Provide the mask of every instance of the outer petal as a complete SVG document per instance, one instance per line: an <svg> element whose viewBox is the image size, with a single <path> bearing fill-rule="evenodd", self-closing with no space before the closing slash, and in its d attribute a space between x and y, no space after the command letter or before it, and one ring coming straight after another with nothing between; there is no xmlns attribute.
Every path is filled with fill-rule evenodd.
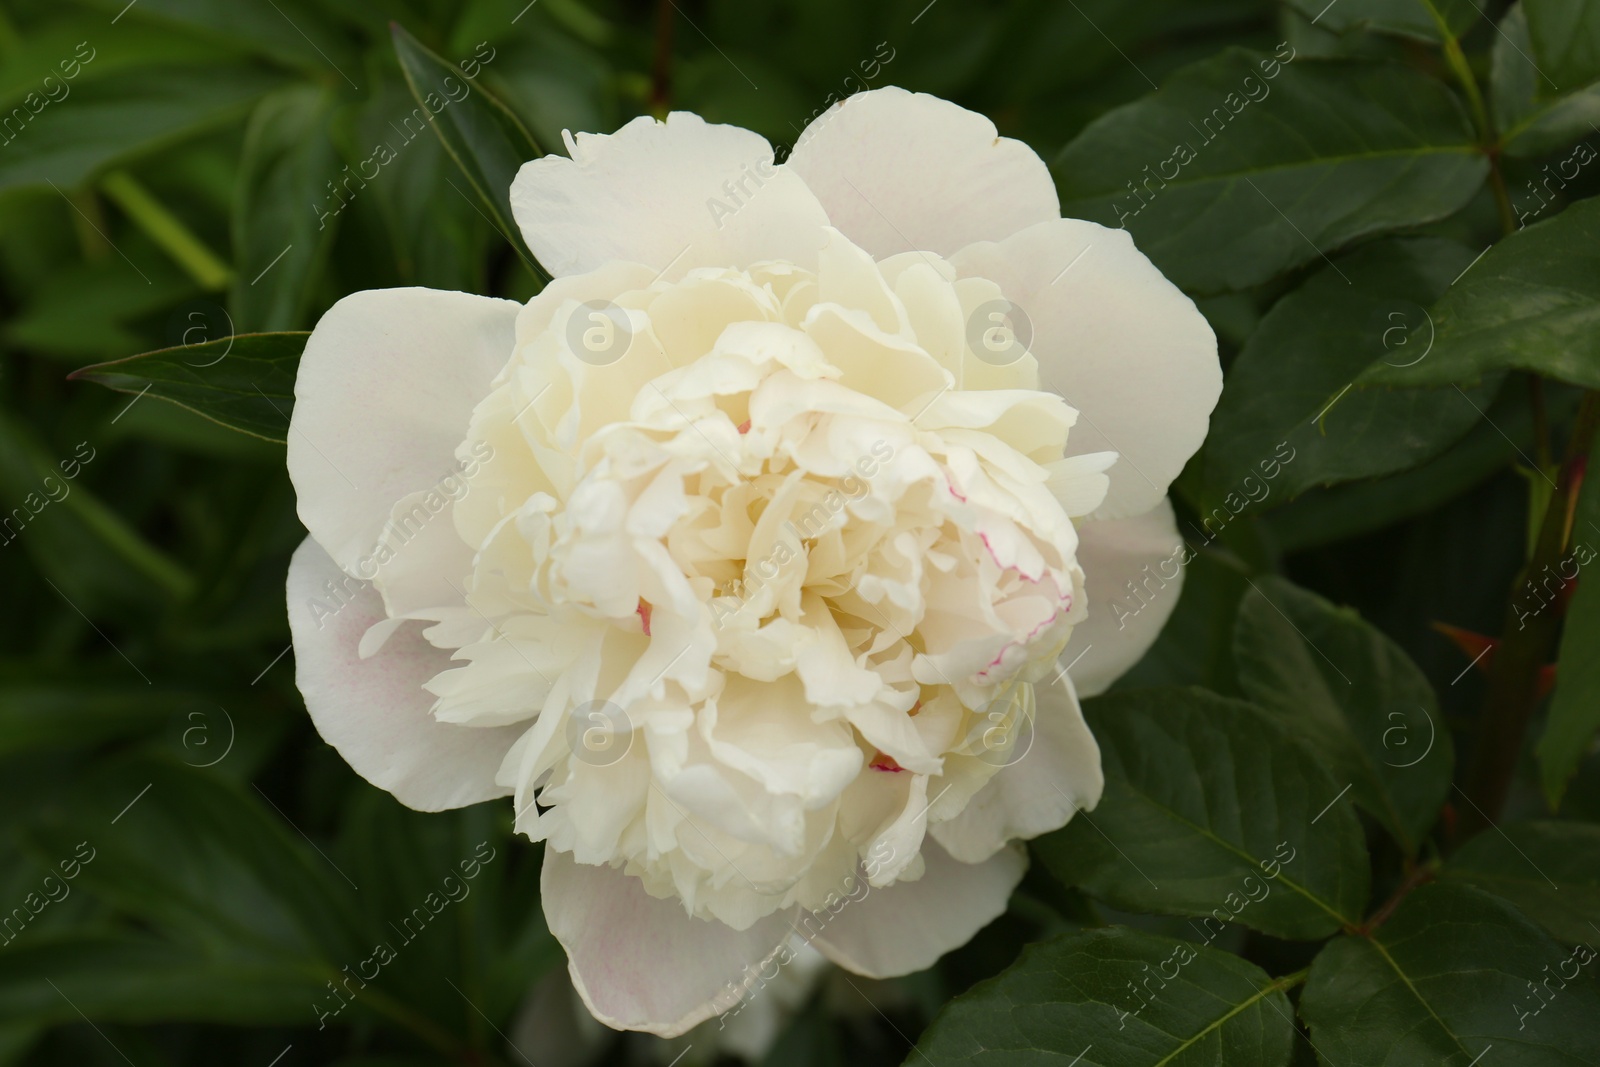
<svg viewBox="0 0 1600 1067"><path fill-rule="evenodd" d="M953 258L961 275L989 277L1029 321L1043 386L1060 392L1082 415L1070 436L1068 454L1115 450L1123 458L1110 469L1111 486L1098 517L1115 518L1139 514L1153 508L1203 440L1223 383L1214 334L1199 310L1139 252L1126 232L1079 220L1060 219L1029 228L1003 241L972 246Z"/></svg>
<svg viewBox="0 0 1600 1067"><path fill-rule="evenodd" d="M512 211L530 248L542 264L556 276L585 273L614 260L638 261L675 278L694 266L747 266L760 260L779 259L813 267L827 217L814 195L792 171L773 166L773 150L762 136L737 127L709 124L693 113L674 112L663 122L642 115L610 135L566 134L570 158L547 156L524 164L511 186Z"/></svg>
<svg viewBox="0 0 1600 1067"><path fill-rule="evenodd" d="M287 589L288 613L296 660L296 682L319 734L364 778L417 810L444 810L511 794L511 790L494 785L495 772L521 728L478 729L437 723L429 712L434 698L421 687L427 679L450 666L449 653L434 648L421 637L419 623L407 622L369 659L360 659L357 648L364 632L386 618L378 593L343 573L314 539L306 538L290 562Z"/></svg>
<svg viewBox="0 0 1600 1067"><path fill-rule="evenodd" d="M647 1031L663 1037L674 1037L738 1002L764 961L791 935L789 913L775 913L741 932L715 921L689 917L680 901L650 897L639 880L611 867L577 864L569 854L547 847L541 877L541 893L548 925L567 953L571 981L595 1018L615 1028Z"/></svg>
<svg viewBox="0 0 1600 1067"><path fill-rule="evenodd" d="M875 978L895 977L928 968L947 952L966 943L977 932L1004 912L1011 893L1027 868L1026 852L1018 845L1009 846L980 864L965 864L954 859L935 841L924 840L921 853L926 869L921 879L869 890L863 897L845 904L812 941L833 962L857 974Z"/></svg>
<svg viewBox="0 0 1600 1067"><path fill-rule="evenodd" d="M906 251L930 251L946 257L976 241L997 241L1036 223L1060 218L1059 199L1045 163L1023 142L1000 137L989 118L934 96L889 87L853 95L814 120L801 136L785 166L801 176L822 203L833 226L878 259Z"/></svg>
<svg viewBox="0 0 1600 1067"><path fill-rule="evenodd" d="M1057 682L1042 682L1035 685L1036 707L1030 742L1007 766L1001 768L955 818L932 825L929 833L957 859L966 863L982 862L1001 850L1011 839L1030 839L1063 826L1079 810L1091 810L1098 804L1104 784L1098 745L1084 720L1067 674Z"/></svg>
<svg viewBox="0 0 1600 1067"><path fill-rule="evenodd" d="M376 546L394 505L406 494L435 486L455 469L454 449L465 437L473 407L489 393L492 379L512 356L519 303L422 287L357 292L338 301L320 320L307 343L298 372L287 447L287 463L303 524L341 567L354 574Z"/></svg>
<svg viewBox="0 0 1600 1067"><path fill-rule="evenodd" d="M1080 528L1077 558L1084 571L1088 616L1075 627L1061 658L1071 665L1071 674L1080 696L1094 696L1106 689L1145 654L1174 610L1181 593L1187 550L1178 532L1171 503L1164 498L1156 508L1134 518L1085 522Z"/></svg>

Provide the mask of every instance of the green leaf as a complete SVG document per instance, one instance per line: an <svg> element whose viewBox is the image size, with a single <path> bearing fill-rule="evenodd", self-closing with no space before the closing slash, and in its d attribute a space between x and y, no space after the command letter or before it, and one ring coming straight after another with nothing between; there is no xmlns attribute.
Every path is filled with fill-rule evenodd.
<svg viewBox="0 0 1600 1067"><path fill-rule="evenodd" d="M171 760L136 756L99 766L56 805L43 812L28 837L32 852L47 864L76 855L83 861L72 885L131 915L177 942L198 947L211 957L247 964L288 964L309 975L336 973L340 964L359 959L370 951L365 922L356 908L356 890L324 854L317 851L260 792ZM78 843L87 841L87 860Z"/></svg>
<svg viewBox="0 0 1600 1067"><path fill-rule="evenodd" d="M1276 716L1288 732L1300 737L1338 783L1351 782L1351 798L1383 825L1407 853L1414 856L1424 835L1435 821L1451 784L1453 747L1428 680L1401 648L1349 608L1341 608L1276 576L1262 576L1243 597L1234 634L1234 649L1241 687L1251 700Z"/></svg>
<svg viewBox="0 0 1600 1067"><path fill-rule="evenodd" d="M528 249L510 207L510 186L522 164L544 154L515 114L483 86L423 46L398 23L393 28L393 38L400 65L418 105L416 116L431 123L448 153L455 160L470 190L456 190L464 196L474 192L494 223L528 265L545 282L550 278Z"/></svg>
<svg viewBox="0 0 1600 1067"><path fill-rule="evenodd" d="M273 0L267 4L216 3L211 0L142 0L125 15L129 20L140 20L165 27L168 33L180 28L199 37L258 54L308 71L346 80L353 90L359 87L344 77L344 72L359 73L356 55L344 38L332 30L318 10L320 6L297 0ZM96 6L116 16L127 0L91 0Z"/></svg>
<svg viewBox="0 0 1600 1067"><path fill-rule="evenodd" d="M1483 420L1458 443L1425 464L1384 478L1311 491L1262 518L1274 544L1286 554L1368 533L1436 509L1518 459L1517 441L1532 440L1532 421L1522 389L1503 389Z"/></svg>
<svg viewBox="0 0 1600 1067"><path fill-rule="evenodd" d="M1247 704L1195 689L1144 689L1111 694L1088 702L1085 716L1101 748L1106 781L1104 796L1092 814L1079 813L1065 828L1034 843L1045 863L1060 879L1125 910L1204 917L1207 941L1215 938L1218 924L1233 921L1283 938L1316 939L1357 922L1368 893L1368 864L1361 829L1350 805L1339 798L1341 787L1266 714Z"/></svg>
<svg viewBox="0 0 1600 1067"><path fill-rule="evenodd" d="M351 121L342 128L342 154L359 161L354 168L368 170L391 153L396 157L347 206L354 209L348 223L359 225L363 211L373 211L381 220L392 248L398 283L479 293L489 287L484 265L492 236L499 236L465 186L459 169L440 139L428 131L426 122L414 114L418 106L401 77L381 80L370 99L350 111ZM341 221L346 209L338 208Z"/></svg>
<svg viewBox="0 0 1600 1067"><path fill-rule="evenodd" d="M1434 42L1442 40L1442 30L1457 38L1481 17L1470 0L1342 0L1331 4L1328 0L1290 0L1291 6L1320 27L1336 33L1362 29Z"/></svg>
<svg viewBox="0 0 1600 1067"><path fill-rule="evenodd" d="M94 495L80 478L101 453L86 440L56 459L23 423L0 412L0 493L15 504L0 516L0 550L19 542L39 566L40 573L75 610L92 612L108 601L127 603L186 599L194 589L194 577L183 567L144 538L123 516Z"/></svg>
<svg viewBox="0 0 1600 1067"><path fill-rule="evenodd" d="M1426 311L1472 261L1473 252L1455 243L1427 237L1375 242L1337 259L1272 307L1230 368L1225 389L1213 416L1205 449L1206 513L1223 506L1236 513L1246 501L1283 503L1310 488L1392 473L1437 456L1481 420L1500 382L1494 380L1464 396L1456 389L1353 389L1352 384L1370 365L1403 364L1426 358L1427 335L1413 336L1411 328L1426 323Z"/></svg>
<svg viewBox="0 0 1600 1067"><path fill-rule="evenodd" d="M68 377L96 382L122 392L140 394L147 390L153 396L176 403L224 426L272 441L285 442L293 403L293 387L299 360L309 332L281 332L240 335L165 349L83 368Z"/></svg>
<svg viewBox="0 0 1600 1067"><path fill-rule="evenodd" d="M330 91L301 86L268 96L257 105L246 132L231 224L237 269L230 298L235 330L281 331L301 327L311 288L334 231L328 212L327 184L341 177L339 164L327 130L334 99Z"/></svg>
<svg viewBox="0 0 1600 1067"><path fill-rule="evenodd" d="M1492 52L1491 101L1503 151L1511 157L1529 157L1551 152L1577 139L1590 137L1600 119L1600 81L1558 92L1541 67L1534 62L1524 4L1513 4L1501 21ZM1545 210L1547 195L1552 197L1594 159L1594 149L1585 142L1565 159L1558 161L1525 188L1509 190L1519 219L1531 221Z"/></svg>
<svg viewBox="0 0 1600 1067"><path fill-rule="evenodd" d="M0 757L11 757L46 750L71 750L155 732L193 712L205 717L215 715L217 705L196 694L173 690L79 682L15 681L0 686Z"/></svg>
<svg viewBox="0 0 1600 1067"><path fill-rule="evenodd" d="M923 1064L1010 1067L1148 1067L1159 1064L1163 1067L1284 1067L1289 1061L1294 1030L1285 993L1301 976L1273 980L1254 965L1229 954L1169 938L1113 927L1074 933L1028 947L1013 966L951 1001L920 1039L906 1065Z"/></svg>
<svg viewBox="0 0 1600 1067"><path fill-rule="evenodd" d="M1481 186L1488 169L1467 115L1444 85L1405 66L1350 60L1282 59L1235 48L1174 73L1160 91L1099 118L1063 150L1054 165L1065 214L1128 229L1142 250L1181 288L1205 293L1246 288L1327 255L1357 238L1443 218L1461 208Z"/></svg>
<svg viewBox="0 0 1600 1067"><path fill-rule="evenodd" d="M106 359L140 349L149 341L134 324L160 315L197 293L192 281L179 275L175 267L160 259L141 265L149 279L143 278L115 254L96 263L69 263L39 279L28 303L10 318L0 335L9 343L26 348L29 352L79 364L98 359Z"/></svg>
<svg viewBox="0 0 1600 1067"><path fill-rule="evenodd" d="M0 191L34 185L48 190L52 182L63 191L81 184L110 163L150 152L234 117L255 99L282 82L281 77L244 66L213 66L176 69L136 69L83 84L62 102L42 109L0 150Z"/></svg>
<svg viewBox="0 0 1600 1067"><path fill-rule="evenodd" d="M1475 382L1512 367L1592 388L1600 387L1600 198L1577 202L1558 214L1512 234L1488 250L1439 300L1430 312L1435 343L1428 357L1408 367L1382 365L1364 374L1358 384L1405 386Z"/></svg>
<svg viewBox="0 0 1600 1067"><path fill-rule="evenodd" d="M1600 9L1588 0L1523 0L1533 53L1543 74L1549 78L1553 89L1557 91L1600 79Z"/></svg>
<svg viewBox="0 0 1600 1067"><path fill-rule="evenodd" d="M1535 749L1545 798L1553 808L1559 804L1570 779L1590 747L1600 723L1600 615L1600 579L1584 573L1567 604L1556 673L1556 684L1544 730ZM1536 589L1558 588L1564 579L1575 577L1596 558L1596 546L1600 544L1600 475L1586 477L1580 491L1572 531L1572 547L1551 572L1528 576ZM1519 616L1528 611L1555 609L1540 607L1551 595L1527 589L1518 591Z"/></svg>
<svg viewBox="0 0 1600 1067"><path fill-rule="evenodd" d="M126 171L113 171L101 179L100 188L139 228L199 285L205 290L221 290L232 278L231 270L187 226L141 183Z"/></svg>
<svg viewBox="0 0 1600 1067"><path fill-rule="evenodd" d="M1441 879L1462 881L1504 898L1558 939L1570 943L1594 942L1600 934L1600 826L1576 822L1536 821L1504 824L1479 834L1453 855L1440 873Z"/></svg>
<svg viewBox="0 0 1600 1067"><path fill-rule="evenodd" d="M540 975L563 959L558 944L546 928L537 897L537 867L517 862L528 853L519 848L498 805L478 805L447 813L420 813L407 808L379 789L364 789L342 824L339 858L362 888L362 906L399 924L430 896L442 902L438 917L419 932L388 927L378 934L398 951L398 961L385 969L385 988L408 1004L416 1005L446 1028L466 1029L471 1027L474 1009L457 996L441 1001L436 997L441 975L450 975L475 1006L500 1025L506 1025Z"/></svg>
<svg viewBox="0 0 1600 1067"><path fill-rule="evenodd" d="M1592 1052L1600 1043L1600 987L1595 982L1592 950L1585 966L1504 901L1466 886L1437 884L1413 892L1394 915L1369 937L1343 937L1328 945L1314 962L1300 1004L1301 1017L1309 1024L1312 1041L1326 1064L1436 1064L1460 1067L1500 1059L1507 1064L1580 1067L1593 1063ZM1537 993L1531 989L1554 974L1551 984Z"/></svg>
<svg viewBox="0 0 1600 1067"><path fill-rule="evenodd" d="M322 978L283 961L218 959L197 950L144 936L82 933L21 941L0 953L0 1017L52 1023L81 1023L85 1017L103 1022L146 1023L173 1021L208 1021L246 1025L284 1024L305 1026L315 1019L311 1004L328 995Z"/></svg>

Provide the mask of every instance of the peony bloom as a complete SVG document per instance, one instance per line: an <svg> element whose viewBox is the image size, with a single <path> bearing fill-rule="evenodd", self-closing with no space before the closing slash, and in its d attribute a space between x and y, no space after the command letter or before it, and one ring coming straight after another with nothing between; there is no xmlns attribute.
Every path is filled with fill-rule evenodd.
<svg viewBox="0 0 1600 1067"><path fill-rule="evenodd" d="M555 280L527 304L420 288L363 292L341 299L315 327L300 368L287 460L309 536L292 561L287 587L299 685L317 729L361 775L416 809L439 810L512 795L519 831L544 844L543 905L583 1001L603 1023L672 1036L754 994L803 937L842 968L877 978L925 969L1001 913L1027 862L1020 841L1057 828L1101 795L1099 755L1076 698L1101 691L1146 651L1177 599L1181 545L1165 489L1201 442L1222 383L1213 334L1197 310L1119 231L1064 218L1046 165L983 117L933 97L889 89L855 95L814 122L782 167L761 136L684 113L634 120L611 136L567 136L568 154L525 164L510 193L519 227Z"/></svg>

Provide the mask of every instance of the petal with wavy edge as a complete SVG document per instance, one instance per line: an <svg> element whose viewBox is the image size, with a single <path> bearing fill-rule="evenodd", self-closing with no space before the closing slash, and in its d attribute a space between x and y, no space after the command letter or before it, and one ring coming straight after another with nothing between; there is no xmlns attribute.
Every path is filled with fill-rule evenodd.
<svg viewBox="0 0 1600 1067"><path fill-rule="evenodd" d="M741 932L716 921L689 917L680 901L650 897L640 880L611 867L577 864L569 854L547 848L541 876L541 894L548 926L567 953L570 978L592 1015L613 1028L645 1031L664 1037L673 1037L737 1004L763 963L791 936L791 914L779 911Z"/></svg>
<svg viewBox="0 0 1600 1067"><path fill-rule="evenodd" d="M1126 232L1075 219L1060 219L1028 228L1000 242L975 245L952 257L961 275L992 279L1027 322L1043 388L1059 392L1081 414L1068 442L1068 455L1112 450L1123 458L1109 470L1110 490L1096 517L1115 518L1144 513L1155 505L1204 439L1223 381L1213 332L1194 304L1139 252Z"/></svg>
<svg viewBox="0 0 1600 1067"><path fill-rule="evenodd" d="M830 960L852 972L874 978L894 977L929 968L945 953L960 946L1005 911L1011 893L1027 869L1027 855L1020 846L1010 845L980 864L959 863L934 841L925 840L921 853L926 868L920 879L880 888L869 888L857 899L853 898L835 913L802 920L802 926L820 917L828 920L813 942Z"/></svg>
<svg viewBox="0 0 1600 1067"><path fill-rule="evenodd" d="M1098 746L1084 720L1068 675L1063 674L1058 681L1041 681L1035 685L1035 715L1022 742L1028 747L1009 756L1010 762L999 770L955 818L931 825L929 833L957 859L966 863L981 862L1003 849L1009 840L1033 838L1063 826L1079 810L1093 810L1100 798L1104 783Z"/></svg>
<svg viewBox="0 0 1600 1067"><path fill-rule="evenodd" d="M391 519L393 506L409 493L429 490L460 470L454 450L465 439L474 406L489 393L493 379L513 354L518 302L423 288L359 291L340 300L322 316L307 343L298 370L287 448L287 466L297 494L298 514L310 533L347 572L371 579L375 562L372 554Z"/></svg>
<svg viewBox="0 0 1600 1067"><path fill-rule="evenodd" d="M801 176L825 208L831 223L877 259L908 251L927 251L947 256L977 241L998 241L1026 227L1060 217L1059 199L1047 166L1032 149L1020 141L1000 137L989 118L931 95L889 87L855 94L815 119L804 131L785 166Z"/></svg>
<svg viewBox="0 0 1600 1067"><path fill-rule="evenodd" d="M296 682L316 728L358 774L412 808L425 811L445 810L511 794L511 790L493 783L497 769L522 727L479 729L438 723L430 712L434 697L423 689L423 683L450 665L449 653L433 647L421 635L421 624L407 621L371 658L361 659L357 649L368 628L387 621L377 592L342 572L315 540L307 537L291 560L287 586L288 611L296 664Z"/></svg>
<svg viewBox="0 0 1600 1067"><path fill-rule="evenodd" d="M642 115L611 134L565 134L570 158L550 155L524 164L512 184L512 212L532 252L554 276L588 273L614 260L639 261L675 279L697 266L745 267L762 260L783 260L814 268L827 216L813 194L793 171L772 165L773 150L761 135L733 126L710 124L691 112L673 112L664 122Z"/></svg>
<svg viewBox="0 0 1600 1067"><path fill-rule="evenodd" d="M1086 698L1101 693L1139 660L1153 644L1179 600L1188 551L1178 531L1171 502L1164 499L1156 508L1133 518L1087 522L1079 527L1078 559L1084 571L1088 615L1076 626L1059 660L1068 665L1078 694Z"/></svg>

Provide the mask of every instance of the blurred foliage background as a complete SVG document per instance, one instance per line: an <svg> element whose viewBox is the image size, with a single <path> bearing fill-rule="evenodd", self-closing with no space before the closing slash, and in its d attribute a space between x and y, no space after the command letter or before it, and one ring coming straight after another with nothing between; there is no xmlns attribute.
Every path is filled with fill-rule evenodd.
<svg viewBox="0 0 1600 1067"><path fill-rule="evenodd" d="M1228 77L1235 47L1371 65L1325 87L1283 76L1276 129L1239 128L1195 166L1276 168L1272 145L1356 139L1416 146L1421 180L1324 166L1303 188L1263 184L1262 202L1158 196L1131 229L1161 267L1197 296L1221 340L1233 408L1177 487L1180 514L1193 530L1283 437L1306 460L1237 521L1204 527L1176 619L1124 687L1194 684L1237 695L1231 633L1254 576L1279 573L1357 610L1420 665L1461 748L1471 749L1485 684L1434 623L1499 635L1512 582L1529 557L1585 375L1532 388L1528 360L1461 378L1474 408L1358 392L1335 417L1365 419L1332 455L1315 409L1390 346L1385 298L1406 298L1406 328L1505 227L1505 208L1550 217L1600 187L1600 166L1536 187L1592 127L1599 46L1538 54L1570 92L1531 85L1517 58L1539 50L1520 8L1343 1L1344 10L1250 0L888 0L134 0L5 0L0 7L0 512L13 517L0 538L0 909L29 908L0 944L0 1065L379 1065L713 1061L716 1039L614 1038L576 1028L537 901L538 849L511 839L509 806L420 815L360 781L312 729L295 690L282 590L289 554L302 537L279 443L238 433L157 398L66 379L81 365L258 331L307 330L337 297L359 289L417 284L527 299L540 285L434 132L404 126L416 105L397 58L393 23L445 61L478 63L477 85L504 103L545 151L560 151L562 130L608 132L633 116L675 107L755 129L783 147L834 100L885 83L935 93L980 111L1055 163L1066 212L1114 224L1123 187L1172 152L1163 125ZM898 1063L944 1001L1012 964L1024 943L1113 917L1172 934L1180 923L1102 911L1036 864L1007 917L931 972L855 994L825 982L775 1026L770 1064ZM334 986L460 863L490 854L463 900L450 904L347 1009ZM1310 251L1284 230L1264 252L1245 237L1372 181L1405 188L1318 217ZM1600 817L1600 780L1587 753L1592 726L1566 747L1584 764L1563 800L1563 818ZM1266 966L1295 956L1267 934L1239 934L1229 947ZM1536 769L1525 759L1508 811L1546 814ZM1310 103L1343 92L1393 113L1352 119ZM1375 862L1390 888L1410 859L1378 843ZM1170 236L1199 219L1217 230L1199 249ZM1578 13L1567 33L1590 42L1596 16ZM542 1016L528 998L552 978ZM1493 97L1471 100L1459 73Z"/></svg>

